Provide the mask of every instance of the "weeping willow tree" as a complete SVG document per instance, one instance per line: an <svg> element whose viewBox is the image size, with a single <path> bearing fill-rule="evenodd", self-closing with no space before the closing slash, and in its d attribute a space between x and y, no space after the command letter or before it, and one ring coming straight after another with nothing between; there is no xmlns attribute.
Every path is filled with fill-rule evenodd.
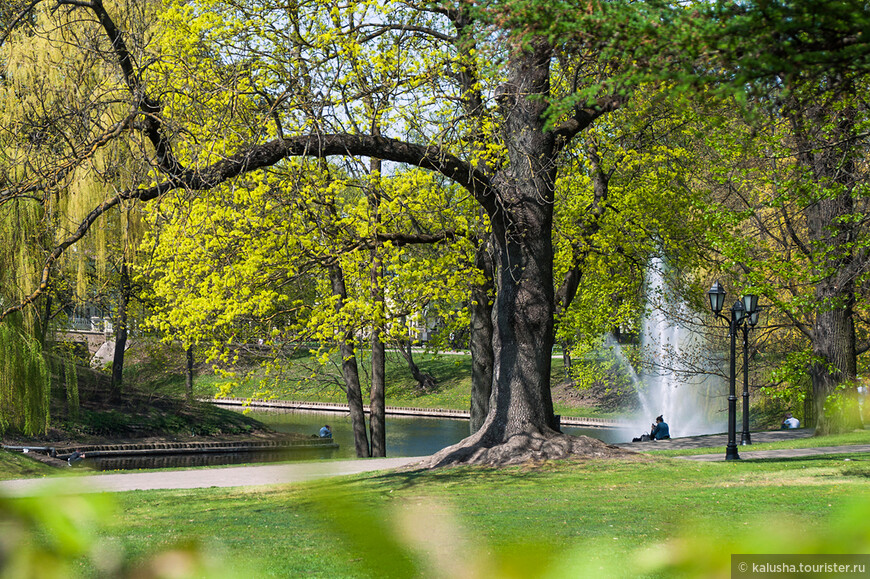
<svg viewBox="0 0 870 579"><path fill-rule="evenodd" d="M43 433L47 430L49 423L50 376L39 342L24 329L19 315L12 318L20 318L14 321L8 320L0 325L0 434L5 433L9 428L31 435Z"/></svg>
<svg viewBox="0 0 870 579"><path fill-rule="evenodd" d="M0 435L10 428L31 435L46 431L49 423L49 399L50 391L49 374L40 342L37 338L39 323L36 308L30 308L6 317L0 324ZM23 201L18 203L0 206L0 303L5 304L19 299L24 289L33 285L39 265L37 247L38 237L33 234L40 231L44 213L39 203Z"/></svg>
<svg viewBox="0 0 870 579"><path fill-rule="evenodd" d="M123 270L140 229L129 205L118 204L98 220L87 218L94 208L134 182L141 171L128 162L132 158L147 158L147 139L118 138L132 133L141 95L132 93L99 21L79 18L61 3L29 2L0 23L0 267L0 346L3 352L0 400L3 406L2 430L12 427L32 434L48 428L48 372L43 349L53 322L75 303L89 303L100 293L114 299L118 292L111 289ZM147 45L144 12L153 8L154 2L107 1L126 21L143 25L130 35L137 46ZM69 359L60 361L54 372L66 386L70 413L75 416L78 406L77 374Z"/></svg>

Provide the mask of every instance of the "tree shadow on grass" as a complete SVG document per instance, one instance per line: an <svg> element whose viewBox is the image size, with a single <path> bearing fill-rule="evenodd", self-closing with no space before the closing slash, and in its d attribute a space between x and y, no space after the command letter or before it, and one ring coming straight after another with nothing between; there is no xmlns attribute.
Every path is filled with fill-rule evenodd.
<svg viewBox="0 0 870 579"><path fill-rule="evenodd" d="M838 454L822 454L801 456L789 457L746 458L740 461L746 463L782 463L787 464L791 463L818 462L826 461L836 463L854 461L858 462L863 461L870 461L870 453L842 453Z"/></svg>

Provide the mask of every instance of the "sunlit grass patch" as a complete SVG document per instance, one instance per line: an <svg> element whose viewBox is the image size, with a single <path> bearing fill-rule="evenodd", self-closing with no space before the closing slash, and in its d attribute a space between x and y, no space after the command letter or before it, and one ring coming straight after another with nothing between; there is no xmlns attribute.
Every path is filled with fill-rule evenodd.
<svg viewBox="0 0 870 579"><path fill-rule="evenodd" d="M105 517L97 526L96 543L111 546L130 565L149 564L165 552L175 553L208 576L262 577L267 576L394 577L466 576L471 577L660 576L704 577L721 574L728 560L719 550L742 552L762 546L777 548L783 544L779 526L787 512L787 539L801 552L822 552L838 542L855 547L866 528L863 517L858 528L851 525L851 508L870 514L870 486L862 461L831 457L797 460L700 463L677 458L647 457L643 460L561 461L503 469L464 467L426 471L392 471L340 477L306 483L250 487L128 492L113 495L119 515ZM84 553L77 560L87 577L95 574L97 563ZM809 536L791 537L791 528L813 529ZM214 574L215 563L224 574Z"/></svg>

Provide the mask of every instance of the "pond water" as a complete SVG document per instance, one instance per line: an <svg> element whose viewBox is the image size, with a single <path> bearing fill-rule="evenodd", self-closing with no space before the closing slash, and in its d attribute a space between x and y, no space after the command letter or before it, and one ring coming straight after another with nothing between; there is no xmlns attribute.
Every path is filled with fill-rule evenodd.
<svg viewBox="0 0 870 579"><path fill-rule="evenodd" d="M252 411L248 415L268 425L276 431L316 436L323 424L329 424L333 432L333 439L339 448L296 449L264 452L218 453L101 458L87 461L89 467L99 470L123 470L153 468L182 467L248 463L339 458L356 458L350 418L347 413L337 413L271 409L267 411ZM468 420L399 416L386 416L386 431L387 457L427 456L468 436ZM623 442L629 439L622 430L602 428L584 428L563 426L563 432L574 435L587 435L610 443Z"/></svg>
<svg viewBox="0 0 870 579"><path fill-rule="evenodd" d="M458 442L469 435L469 425L467 420L410 416L385 416L387 456L398 457L430 455L445 447ZM276 409L267 411L252 411L248 415L278 431L308 434L316 434L324 424L329 424L333 432L333 439L340 447L331 456L338 458L355 458L353 434L349 414L290 410L286 411ZM561 430L567 434L589 436L610 443L630 441L621 430L602 428L584 428L563 426Z"/></svg>

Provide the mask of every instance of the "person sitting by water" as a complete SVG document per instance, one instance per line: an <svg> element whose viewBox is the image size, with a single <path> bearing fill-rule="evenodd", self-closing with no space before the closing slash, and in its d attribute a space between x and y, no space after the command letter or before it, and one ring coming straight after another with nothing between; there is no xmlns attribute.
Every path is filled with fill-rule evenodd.
<svg viewBox="0 0 870 579"><path fill-rule="evenodd" d="M657 440L670 439L668 424L664 422L662 414L656 418L656 422L651 425L650 439Z"/></svg>
<svg viewBox="0 0 870 579"><path fill-rule="evenodd" d="M80 453L77 448L68 458L68 466L74 466L81 462L85 457L85 453Z"/></svg>
<svg viewBox="0 0 870 579"><path fill-rule="evenodd" d="M785 414L785 418L781 426L781 430L791 429L795 429L799 428L800 424L799 420L797 418L793 417L792 413L788 412Z"/></svg>
<svg viewBox="0 0 870 579"><path fill-rule="evenodd" d="M319 436L322 438L331 438L332 434L330 426L327 424L320 429Z"/></svg>

